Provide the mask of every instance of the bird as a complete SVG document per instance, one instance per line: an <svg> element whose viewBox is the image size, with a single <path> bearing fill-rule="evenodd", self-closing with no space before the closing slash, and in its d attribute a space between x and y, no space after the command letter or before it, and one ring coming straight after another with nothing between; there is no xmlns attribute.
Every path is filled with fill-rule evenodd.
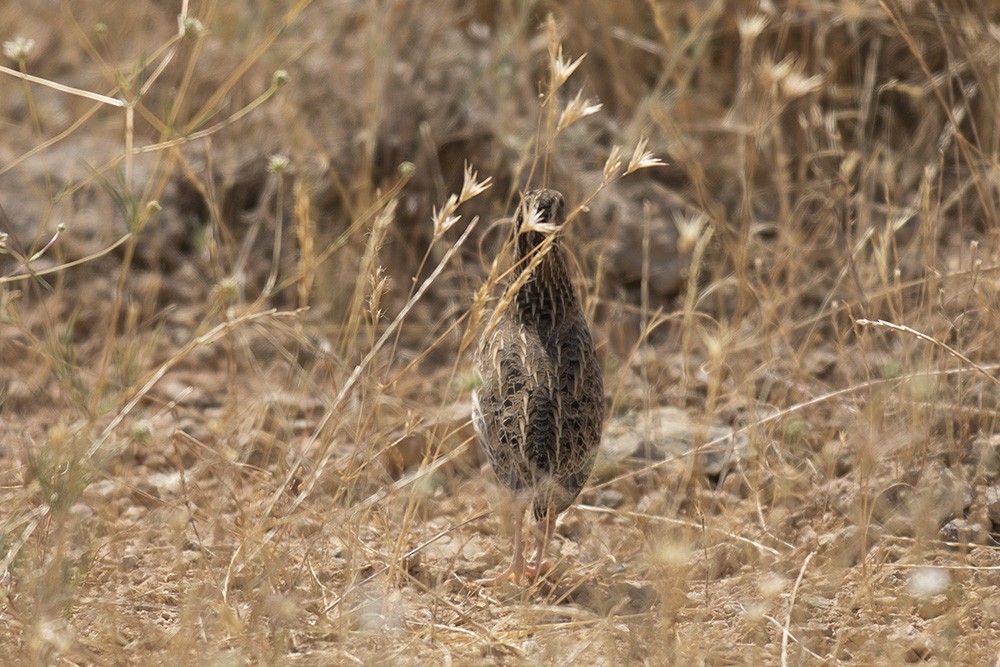
<svg viewBox="0 0 1000 667"><path fill-rule="evenodd" d="M605 419L603 377L593 338L568 269L565 250L560 243L566 218L566 205L562 194L549 188L525 192L515 214L512 234L513 266L507 278L504 293L483 331L475 363L481 382L473 396L473 421L477 438L500 483L512 492L513 550L510 566L494 579L483 579L482 583L520 582L523 576L537 577L549 567L542 557L554 533L557 516L572 505L586 483L593 468ZM534 561L526 562L523 550L524 514L530 505L535 521L536 544Z"/></svg>

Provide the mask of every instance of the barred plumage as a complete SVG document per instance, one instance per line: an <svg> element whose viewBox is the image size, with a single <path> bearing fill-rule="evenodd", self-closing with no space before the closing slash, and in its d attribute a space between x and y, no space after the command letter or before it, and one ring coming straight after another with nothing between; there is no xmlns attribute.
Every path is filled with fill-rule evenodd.
<svg viewBox="0 0 1000 667"><path fill-rule="evenodd" d="M507 287L515 290L506 304L502 301L484 334L476 365L483 381L474 398L474 421L479 440L501 482L514 493L515 531L512 565L499 578L540 571L545 547L552 535L557 515L573 503L590 475L600 440L604 413L603 379L593 340L572 282L558 237L565 218L565 204L561 193L543 189L526 193L515 217L515 263ZM535 562L526 567L521 549L521 530L524 508L530 503L536 520L542 523Z"/></svg>

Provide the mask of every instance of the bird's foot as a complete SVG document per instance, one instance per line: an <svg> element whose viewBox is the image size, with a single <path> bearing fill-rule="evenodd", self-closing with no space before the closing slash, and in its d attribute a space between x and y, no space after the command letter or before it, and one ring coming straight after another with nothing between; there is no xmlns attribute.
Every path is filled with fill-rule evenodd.
<svg viewBox="0 0 1000 667"><path fill-rule="evenodd" d="M552 568L551 562L547 560L542 560L540 564L533 562L521 565L521 567L510 566L503 572L493 577L482 578L475 581L476 585L497 587L512 583L517 585L545 576Z"/></svg>
<svg viewBox="0 0 1000 667"><path fill-rule="evenodd" d="M519 565L512 564L504 571L494 577L489 577L477 580L475 583L483 586L501 586L507 583L519 584L526 573L527 575L531 567L525 567L523 560ZM532 573L528 576L534 576Z"/></svg>
<svg viewBox="0 0 1000 667"><path fill-rule="evenodd" d="M509 582L518 585L543 577L551 571L552 567L552 563L548 560L542 560L540 564L534 561L523 565L519 568L512 566L508 567L505 571L495 576L476 580L476 584L484 586L499 586L504 585Z"/></svg>
<svg viewBox="0 0 1000 667"><path fill-rule="evenodd" d="M551 562L547 560L542 560L540 563L534 562L528 564L525 569L525 574L531 579L546 575L551 570L552 566Z"/></svg>

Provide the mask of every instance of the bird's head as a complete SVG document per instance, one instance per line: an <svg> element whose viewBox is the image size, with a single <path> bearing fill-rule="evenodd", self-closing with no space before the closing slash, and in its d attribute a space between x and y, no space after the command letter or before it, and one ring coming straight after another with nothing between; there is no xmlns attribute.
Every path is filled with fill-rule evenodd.
<svg viewBox="0 0 1000 667"><path fill-rule="evenodd" d="M526 236L534 241L528 244L532 246L539 244L546 236L559 232L566 219L566 208L563 196L557 191L549 189L539 189L525 193L515 215L515 233L522 238Z"/></svg>

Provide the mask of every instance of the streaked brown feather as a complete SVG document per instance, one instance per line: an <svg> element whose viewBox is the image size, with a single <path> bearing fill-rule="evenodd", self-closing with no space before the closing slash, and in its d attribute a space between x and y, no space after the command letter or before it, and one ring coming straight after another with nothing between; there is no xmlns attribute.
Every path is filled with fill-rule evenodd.
<svg viewBox="0 0 1000 667"><path fill-rule="evenodd" d="M603 379L593 340L567 269L566 257L557 237L547 248L543 244L547 233L525 230L524 221L537 210L536 221L561 226L565 220L565 205L561 194L552 190L538 190L526 194L515 219L515 266L507 288L523 280L507 307L497 312L480 345L477 366L483 382L475 395L474 420L479 439L500 481L514 492L529 498L540 521L551 508L557 514L570 506L584 486L592 469L601 435L604 411ZM530 276L520 276L529 269Z"/></svg>

